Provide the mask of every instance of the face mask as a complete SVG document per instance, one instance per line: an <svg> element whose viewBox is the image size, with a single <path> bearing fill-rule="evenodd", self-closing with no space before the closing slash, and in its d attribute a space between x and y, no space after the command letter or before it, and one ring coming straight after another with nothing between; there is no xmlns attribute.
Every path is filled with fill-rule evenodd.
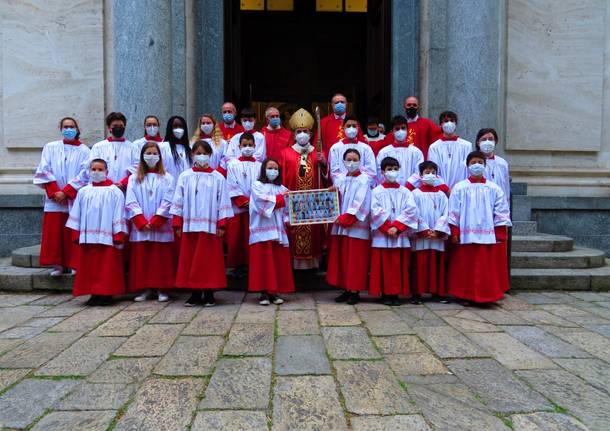
<svg viewBox="0 0 610 431"><path fill-rule="evenodd" d="M354 139L357 135L358 131L356 127L347 127L345 130L345 132L346 136L350 139Z"/></svg>
<svg viewBox="0 0 610 431"><path fill-rule="evenodd" d="M223 116L223 121L228 124L232 123L234 121L235 115L233 114L228 113L224 113Z"/></svg>
<svg viewBox="0 0 610 431"><path fill-rule="evenodd" d="M159 155L151 154L145 154L143 157L144 161L147 165L149 168L153 168L156 166L160 159Z"/></svg>
<svg viewBox="0 0 610 431"><path fill-rule="evenodd" d="M112 128L111 131L112 136L119 139L123 137L125 131L125 127L121 126L116 126Z"/></svg>
<svg viewBox="0 0 610 431"><path fill-rule="evenodd" d="M277 178L279 174L279 170L275 169L266 169L266 175L269 180L273 181Z"/></svg>
<svg viewBox="0 0 610 431"><path fill-rule="evenodd" d="M177 128L173 129L173 134L177 139L181 139L184 135L184 129L182 128Z"/></svg>
<svg viewBox="0 0 610 431"><path fill-rule="evenodd" d="M478 163L476 163L469 166L468 167L469 171L472 176L478 177L482 175L485 171L485 165Z"/></svg>
<svg viewBox="0 0 610 431"><path fill-rule="evenodd" d="M358 161L344 161L344 165L349 173L351 173L355 172L359 169L360 165L360 162Z"/></svg>
<svg viewBox="0 0 610 431"><path fill-rule="evenodd" d="M407 117L407 118L411 118L411 119L416 117L418 112L418 108L412 107L408 107L410 108L406 108L405 110Z"/></svg>
<svg viewBox="0 0 610 431"><path fill-rule="evenodd" d="M339 102L335 104L333 109L336 114L338 115L342 115L346 110L346 104L342 102Z"/></svg>
<svg viewBox="0 0 610 431"><path fill-rule="evenodd" d="M377 129L367 129L367 132L368 136L373 137L374 137L378 136L379 132Z"/></svg>
<svg viewBox="0 0 610 431"><path fill-rule="evenodd" d="M254 127L254 122L252 121L242 121L242 125L245 130L247 131L251 131Z"/></svg>
<svg viewBox="0 0 610 431"><path fill-rule="evenodd" d="M201 124L200 129L204 134L209 135L210 135L215 125L207 123L205 124Z"/></svg>
<svg viewBox="0 0 610 431"><path fill-rule="evenodd" d="M63 128L62 130L62 134L66 140L74 140L77 134L77 129L75 128Z"/></svg>
<svg viewBox="0 0 610 431"><path fill-rule="evenodd" d="M495 148L495 142L490 140L484 140L479 143L479 147L482 152L486 154L489 154L493 152Z"/></svg>
<svg viewBox="0 0 610 431"><path fill-rule="evenodd" d="M456 128L456 123L455 123L451 121L448 121L442 124L442 129L444 133L448 134L452 134L455 132Z"/></svg>
<svg viewBox="0 0 610 431"><path fill-rule="evenodd" d="M404 142L407 136L407 131L405 130L401 129L396 131L395 130L394 135L395 137L398 142Z"/></svg>
<svg viewBox="0 0 610 431"><path fill-rule="evenodd" d="M200 155L195 155L193 158L194 161L197 165L202 167L208 164L209 162L210 156L205 154L198 154Z"/></svg>
<svg viewBox="0 0 610 431"><path fill-rule="evenodd" d="M90 171L89 175L92 181L93 182L97 183L102 182L106 180L106 173L103 171Z"/></svg>
<svg viewBox="0 0 610 431"><path fill-rule="evenodd" d="M269 120L269 125L274 128L279 127L281 123L281 121L279 117L274 117Z"/></svg>
<svg viewBox="0 0 610 431"><path fill-rule="evenodd" d="M296 135L296 141L299 145L304 147L308 145L309 143L310 137L308 133L304 132L301 132Z"/></svg>
<svg viewBox="0 0 610 431"><path fill-rule="evenodd" d="M242 147L241 150L241 154L245 157L250 157L254 154L255 148L253 147Z"/></svg>
<svg viewBox="0 0 610 431"><path fill-rule="evenodd" d="M147 135L153 137L157 135L159 128L160 127L154 126L147 126L145 129Z"/></svg>
<svg viewBox="0 0 610 431"><path fill-rule="evenodd" d="M428 174L424 174L422 177L422 180L424 184L432 186L433 185L436 183L437 177L435 174L429 173Z"/></svg>
<svg viewBox="0 0 610 431"><path fill-rule="evenodd" d="M386 182L392 183L396 182L398 177L399 171L395 171L391 170L393 171L385 171L384 173L385 179L388 181Z"/></svg>

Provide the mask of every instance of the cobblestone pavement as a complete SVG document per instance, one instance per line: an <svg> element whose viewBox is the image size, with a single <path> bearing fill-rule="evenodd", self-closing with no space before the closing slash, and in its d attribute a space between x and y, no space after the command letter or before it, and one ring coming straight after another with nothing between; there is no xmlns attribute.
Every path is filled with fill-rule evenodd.
<svg viewBox="0 0 610 431"><path fill-rule="evenodd" d="M497 305L484 308L434 303L388 307L367 300L355 306L333 303L335 292L296 293L280 306L260 307L253 297L236 291L219 293L216 308L184 308L182 296L169 303L123 301L109 307L84 308L84 299L57 294L0 294L0 426L6 429L57 430L334 430L609 430L610 424L610 293L576 292L524 292L509 296Z"/></svg>

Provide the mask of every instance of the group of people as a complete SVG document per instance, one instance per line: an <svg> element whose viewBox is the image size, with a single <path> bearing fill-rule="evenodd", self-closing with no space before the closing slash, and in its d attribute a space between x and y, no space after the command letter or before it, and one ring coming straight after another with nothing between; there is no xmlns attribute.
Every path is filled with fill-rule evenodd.
<svg viewBox="0 0 610 431"><path fill-rule="evenodd" d="M144 119L142 138L132 142L124 138L127 120L121 112L111 112L106 119L108 137L89 148L80 142L80 129L75 118L65 117L58 124L63 138L46 144L33 181L46 191L39 263L54 267L51 276L74 273L74 295L91 295L88 305L109 305L113 296L133 291L136 302L154 298L167 302L169 289L189 289L192 293L185 305L215 306L214 291L227 287L226 267L237 276L248 275L248 291L260 293L260 305L282 304L280 294L294 291L293 270L324 269L328 284L344 290L335 301L356 304L364 290L389 305L400 305L400 295L420 304L425 293L445 302L449 297L476 302L497 302L508 288L507 241L510 222L508 164L494 152L499 139L494 129L480 129L474 145L456 134L458 115L449 111L441 113L438 124L419 116L419 101L413 96L405 98L405 115L394 116L386 136L380 133L378 120L370 117L364 129L356 117L347 114L347 99L340 93L331 98L332 113L321 120L317 133L313 116L303 108L294 113L284 128L277 108L271 107L265 111L266 124L256 131L256 112L250 108L241 109L238 124L236 106L229 102L222 105L220 122L211 114L200 115L195 132L189 139L187 123L180 115L169 118L162 138L159 119L151 114ZM338 191L340 212L332 224L290 224L287 211L291 191L322 190Z"/></svg>

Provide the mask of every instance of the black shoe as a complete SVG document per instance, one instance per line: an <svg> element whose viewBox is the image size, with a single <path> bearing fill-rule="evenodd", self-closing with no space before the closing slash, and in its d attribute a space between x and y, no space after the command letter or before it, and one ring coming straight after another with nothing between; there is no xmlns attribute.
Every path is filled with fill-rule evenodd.
<svg viewBox="0 0 610 431"><path fill-rule="evenodd" d="M401 304L401 302L398 296L399 295L393 295L391 299L391 303L388 305L393 306L400 306Z"/></svg>
<svg viewBox="0 0 610 431"><path fill-rule="evenodd" d="M381 303L388 306L392 304L392 297L389 295L382 295L382 296L380 300Z"/></svg>
<svg viewBox="0 0 610 431"><path fill-rule="evenodd" d="M358 303L360 300L360 296L358 292L350 292L347 300L346 303L350 305L354 305Z"/></svg>
<svg viewBox="0 0 610 431"><path fill-rule="evenodd" d="M416 305L418 305L422 304L421 296L419 295L413 295L410 300L410 303Z"/></svg>
<svg viewBox="0 0 610 431"><path fill-rule="evenodd" d="M201 292L193 292L189 298L185 303L184 305L187 307L193 307L199 305L201 302Z"/></svg>
<svg viewBox="0 0 610 431"><path fill-rule="evenodd" d="M438 299L439 302L443 304L449 304L451 302L449 298L443 296L439 296Z"/></svg>
<svg viewBox="0 0 610 431"><path fill-rule="evenodd" d="M205 291L204 294L203 303L204 307L212 307L216 305L216 304L213 291Z"/></svg>
<svg viewBox="0 0 610 431"><path fill-rule="evenodd" d="M99 296L98 303L97 305L102 306L107 306L112 305L112 298L113 297L104 295L105 296Z"/></svg>
<svg viewBox="0 0 610 431"><path fill-rule="evenodd" d="M350 292L349 292L346 290L345 290L338 296L333 300L338 303L347 302L350 296Z"/></svg>
<svg viewBox="0 0 610 431"><path fill-rule="evenodd" d="M89 306L98 306L99 304L100 297L97 295L91 295L91 296L84 304L84 305Z"/></svg>

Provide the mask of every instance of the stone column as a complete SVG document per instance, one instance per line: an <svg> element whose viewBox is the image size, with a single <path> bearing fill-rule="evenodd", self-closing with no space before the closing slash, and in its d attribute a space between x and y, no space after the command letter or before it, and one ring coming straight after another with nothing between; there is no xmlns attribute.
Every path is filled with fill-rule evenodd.
<svg viewBox="0 0 610 431"><path fill-rule="evenodd" d="M392 0L392 39L391 62L392 66L391 81L391 115L404 115L403 101L406 96L416 94L418 90L419 38L420 0Z"/></svg>

